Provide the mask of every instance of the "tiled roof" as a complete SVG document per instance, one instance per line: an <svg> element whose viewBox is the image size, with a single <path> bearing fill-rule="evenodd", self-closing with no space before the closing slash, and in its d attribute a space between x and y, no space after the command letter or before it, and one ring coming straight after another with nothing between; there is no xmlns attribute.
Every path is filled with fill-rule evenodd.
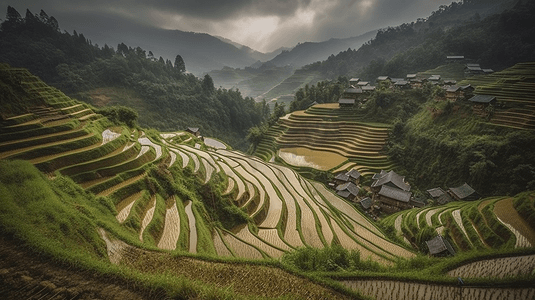
<svg viewBox="0 0 535 300"><path fill-rule="evenodd" d="M462 199L466 198L475 193L475 190L466 183L464 183L464 184L458 187L451 188L449 189L454 195L460 199Z"/></svg>
<svg viewBox="0 0 535 300"><path fill-rule="evenodd" d="M365 210L366 209L367 209L371 207L372 205L372 199L369 197L367 197L363 199L359 202Z"/></svg>
<svg viewBox="0 0 535 300"><path fill-rule="evenodd" d="M410 199L411 195L411 192L404 191L399 189L384 185L383 185L380 190L378 194L379 195L393 199L402 202L408 203Z"/></svg>
<svg viewBox="0 0 535 300"><path fill-rule="evenodd" d="M338 100L339 104L355 104L355 99L350 99L342 98Z"/></svg>
<svg viewBox="0 0 535 300"><path fill-rule="evenodd" d="M353 169L351 170L345 174L345 175L354 179L358 179L361 175L359 171L355 169Z"/></svg>
<svg viewBox="0 0 535 300"><path fill-rule="evenodd" d="M432 198L436 198L440 197L440 196L445 194L444 190L442 188L438 187L436 188L435 188L427 190L427 191L430 195Z"/></svg>
<svg viewBox="0 0 535 300"><path fill-rule="evenodd" d="M349 180L349 176L343 173L341 173L337 175L334 179L343 181L347 181Z"/></svg>
<svg viewBox="0 0 535 300"><path fill-rule="evenodd" d="M396 186L400 189L406 191L410 191L411 186L404 182L404 177L401 176L396 173L393 170L383 175L375 181L372 185L372 187L382 186L383 185L389 182L390 182Z"/></svg>
<svg viewBox="0 0 535 300"><path fill-rule="evenodd" d="M469 99L469 101L477 103L489 103L494 100L496 99L496 97L491 95L476 95Z"/></svg>
<svg viewBox="0 0 535 300"><path fill-rule="evenodd" d="M350 182L347 183L343 184L342 184L336 187L336 190L339 191L347 191L354 196L357 196L359 189L354 183Z"/></svg>
<svg viewBox="0 0 535 300"><path fill-rule="evenodd" d="M443 237L439 235L431 240L427 241L426 241L430 254L433 255L441 253L444 251L448 251L450 254L454 255L455 253L453 249L447 240Z"/></svg>

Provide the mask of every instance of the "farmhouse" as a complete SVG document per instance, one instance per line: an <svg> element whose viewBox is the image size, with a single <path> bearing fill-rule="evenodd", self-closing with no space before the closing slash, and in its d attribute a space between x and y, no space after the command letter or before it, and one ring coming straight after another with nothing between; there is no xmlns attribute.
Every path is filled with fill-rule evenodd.
<svg viewBox="0 0 535 300"><path fill-rule="evenodd" d="M372 199L370 197L366 197L358 202L360 203L360 204L364 210L366 210L370 209L373 203Z"/></svg>
<svg viewBox="0 0 535 300"><path fill-rule="evenodd" d="M375 91L376 87L374 86L366 85L368 86L362 86L362 91L365 93L369 93Z"/></svg>
<svg viewBox="0 0 535 300"><path fill-rule="evenodd" d="M355 85L359 83L360 79L358 78L352 78L349 80L349 84L354 86Z"/></svg>
<svg viewBox="0 0 535 300"><path fill-rule="evenodd" d="M456 84L458 82L455 80L444 80L443 83L445 85L451 86Z"/></svg>
<svg viewBox="0 0 535 300"><path fill-rule="evenodd" d="M417 79L417 74L407 74L406 77L406 79L410 81L410 80Z"/></svg>
<svg viewBox="0 0 535 300"><path fill-rule="evenodd" d="M427 191L429 195L430 195L432 199L436 201L439 205L443 205L452 201L454 200L449 196L449 194L445 192L442 188L438 187L428 190Z"/></svg>
<svg viewBox="0 0 535 300"><path fill-rule="evenodd" d="M447 56L446 58L446 62L449 63L461 62L464 61L465 57L463 56Z"/></svg>
<svg viewBox="0 0 535 300"><path fill-rule="evenodd" d="M432 75L428 78L428 82L429 81L437 83L440 81L441 77L440 75Z"/></svg>
<svg viewBox="0 0 535 300"><path fill-rule="evenodd" d="M465 76L471 76L475 75L482 74L484 73L479 64L466 64L464 71Z"/></svg>
<svg viewBox="0 0 535 300"><path fill-rule="evenodd" d="M194 136L198 137L200 136L200 132L199 128L192 127L188 127L186 130L186 132L188 132L194 135Z"/></svg>
<svg viewBox="0 0 535 300"><path fill-rule="evenodd" d="M411 88L409 81L403 80L399 80L394 83L394 85L395 87L401 89L407 89Z"/></svg>
<svg viewBox="0 0 535 300"><path fill-rule="evenodd" d="M361 87L368 86L369 84L369 82L367 81L360 81L356 84Z"/></svg>
<svg viewBox="0 0 535 300"><path fill-rule="evenodd" d="M375 203L384 211L387 213L393 213L402 210L406 209L411 208L410 201L412 193L404 190L386 185L382 185L378 193L375 194L374 199Z"/></svg>
<svg viewBox="0 0 535 300"><path fill-rule="evenodd" d="M372 191L375 193L379 192L383 185L409 192L411 188L410 185L405 182L405 177L399 175L393 171L387 172L382 170L381 173L375 174L373 177L374 181L371 186Z"/></svg>
<svg viewBox="0 0 535 300"><path fill-rule="evenodd" d="M355 201L359 191L359 189L355 184L351 182L347 182L347 183L337 186L336 189L338 195L343 198L350 201Z"/></svg>
<svg viewBox="0 0 535 300"><path fill-rule="evenodd" d="M479 194L471 187L466 183L464 183L464 184L458 187L450 188L448 191L451 196L455 199L460 201L461 200L469 201L474 200L476 200L480 198Z"/></svg>
<svg viewBox="0 0 535 300"><path fill-rule="evenodd" d="M447 100L452 101L450 102L455 102L460 99L463 95L462 88L459 86L454 85L452 86L447 87L446 92L446 96Z"/></svg>
<svg viewBox="0 0 535 300"><path fill-rule="evenodd" d="M344 184L348 182L351 182L355 184L358 184L360 179L361 174L355 169L353 169L347 172L342 172L338 174L334 177L334 180L335 184L339 185Z"/></svg>
<svg viewBox="0 0 535 300"><path fill-rule="evenodd" d="M455 255L455 252L451 245L443 236L439 235L433 239L425 242L429 250L430 255L435 256L442 256Z"/></svg>
<svg viewBox="0 0 535 300"><path fill-rule="evenodd" d="M497 101L496 102L496 97L491 95L476 95L468 99L473 105L473 109L481 109L491 105L495 106Z"/></svg>
<svg viewBox="0 0 535 300"><path fill-rule="evenodd" d="M358 184L360 180L361 175L359 171L355 169L353 169L349 171L345 174L349 177L349 181L354 182L352 183Z"/></svg>
<svg viewBox="0 0 535 300"><path fill-rule="evenodd" d="M349 87L351 88L346 89L343 94L342 97L342 98L353 99L357 99L359 95L361 95L363 92L361 88Z"/></svg>
<svg viewBox="0 0 535 300"><path fill-rule="evenodd" d="M386 81L390 81L390 77L388 76L379 76L376 81L379 82Z"/></svg>
<svg viewBox="0 0 535 300"><path fill-rule="evenodd" d="M339 103L339 107L345 107L345 108L349 107L353 107L355 103L355 99L340 98L338 102Z"/></svg>

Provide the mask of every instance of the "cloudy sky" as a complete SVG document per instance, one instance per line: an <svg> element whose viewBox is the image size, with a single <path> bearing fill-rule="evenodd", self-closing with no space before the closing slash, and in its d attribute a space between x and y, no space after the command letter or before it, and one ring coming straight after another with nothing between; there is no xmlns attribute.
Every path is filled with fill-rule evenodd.
<svg viewBox="0 0 535 300"><path fill-rule="evenodd" d="M118 42L108 40L106 29L112 27L153 26L161 28L188 31L201 32L224 37L262 52L269 52L281 47L294 47L298 42L313 41L323 41L332 38L341 38L357 36L368 31L389 26L394 26L428 16L441 5L448 5L453 1L443 0L92 0L0 0L0 18L3 19L8 5L15 7L23 17L27 8L37 14L42 8L48 15L56 17L62 29L70 32L77 30L96 43L102 44L106 42L113 45Z"/></svg>

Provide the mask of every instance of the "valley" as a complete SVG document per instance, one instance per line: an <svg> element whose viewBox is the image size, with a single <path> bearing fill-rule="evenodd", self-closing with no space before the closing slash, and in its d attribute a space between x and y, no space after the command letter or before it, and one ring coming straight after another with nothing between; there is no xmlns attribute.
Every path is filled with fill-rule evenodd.
<svg viewBox="0 0 535 300"><path fill-rule="evenodd" d="M97 34L113 20L118 27L110 28L109 37L124 34L116 48L96 44L82 33L62 31L54 17L28 10L24 18L10 5L0 27L0 258L0 298L18 299L535 299L535 64L532 16L535 3L507 0L466 0L441 6L428 17L394 27L388 26L355 36L355 6L374 17L374 10L361 3L342 8L333 2L319 10L318 3L270 3L270 18L260 18L267 7L257 3L236 4L223 14L221 3L211 2L209 18L204 4L181 16L186 7L132 3L130 19L110 15L96 2L92 14L76 13L81 19L104 20L90 31ZM226 30L245 41L262 40L265 47L296 34L319 34L336 20L335 32L351 37L299 43L294 47L263 53L221 36L170 29L162 23ZM268 28L286 31L284 35L266 34ZM319 14L336 13L341 19L321 18ZM147 48L166 54L158 58ZM406 7L416 10L416 0Z"/></svg>

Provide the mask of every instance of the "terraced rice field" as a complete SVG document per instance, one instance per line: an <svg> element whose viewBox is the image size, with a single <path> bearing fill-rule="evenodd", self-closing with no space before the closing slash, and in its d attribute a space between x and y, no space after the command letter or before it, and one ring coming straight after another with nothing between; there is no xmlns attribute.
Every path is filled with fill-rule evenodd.
<svg viewBox="0 0 535 300"><path fill-rule="evenodd" d="M407 239L415 239L418 231L410 230L403 232L402 227L405 222L408 228L417 228L430 227L436 230L438 234L442 234L447 227L447 237L457 251L461 251L490 248L495 249L509 243L516 248L524 248L533 246L532 242L535 237L534 232L535 224L530 224L519 215L512 204L513 198L493 197L477 201L469 202L453 202L437 208L428 208L408 210L388 217L382 220L383 226L391 226L400 235ZM425 221L417 222L415 216L425 215ZM413 224L407 224L412 220Z"/></svg>
<svg viewBox="0 0 535 300"><path fill-rule="evenodd" d="M461 288L454 285L448 285L426 284L419 283L370 279L372 280L348 280L340 282L348 288L360 291L363 295L371 297L375 299L394 300L426 300L430 299L439 300L464 299L468 300L491 299L535 299L535 288L498 288L472 287L468 286Z"/></svg>
<svg viewBox="0 0 535 300"><path fill-rule="evenodd" d="M535 96L533 92L535 88L535 63L531 62L526 62L517 64L510 68L489 75L472 77L465 80L459 84L470 84L476 88L475 94L479 94L496 96L496 100L500 103L505 104L505 108L496 108L490 121L497 125L521 129L535 130Z"/></svg>
<svg viewBox="0 0 535 300"><path fill-rule="evenodd" d="M276 126L268 131L267 136L257 147L255 154L267 161L276 155L290 165L301 167L308 167L336 172L352 169L356 169L364 175L370 175L382 169L389 170L396 166L381 152L388 137L389 125L376 123L365 123L357 113L339 108L337 104L329 103L315 105L305 111L296 111L284 118L281 118ZM344 164L346 160L350 162Z"/></svg>

